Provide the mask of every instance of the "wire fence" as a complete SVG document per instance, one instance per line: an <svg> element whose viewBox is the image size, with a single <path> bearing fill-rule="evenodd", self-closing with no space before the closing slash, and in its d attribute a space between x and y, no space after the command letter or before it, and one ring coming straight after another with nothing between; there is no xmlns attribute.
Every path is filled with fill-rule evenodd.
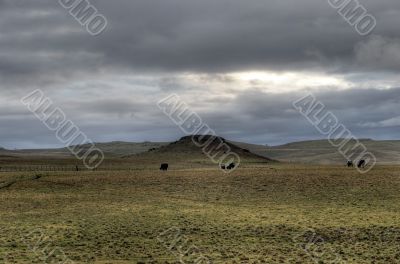
<svg viewBox="0 0 400 264"><path fill-rule="evenodd" d="M30 166L0 166L0 173L3 172L47 172L76 171L122 171L139 170L143 168L135 167L131 167L114 165L106 166L102 166L98 168L94 169L89 169L84 166L58 165L34 165Z"/></svg>

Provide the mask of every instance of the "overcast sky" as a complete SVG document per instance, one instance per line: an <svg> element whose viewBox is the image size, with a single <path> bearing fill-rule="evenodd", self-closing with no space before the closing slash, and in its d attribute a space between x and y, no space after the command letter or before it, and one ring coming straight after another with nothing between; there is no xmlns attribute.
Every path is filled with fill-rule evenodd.
<svg viewBox="0 0 400 264"><path fill-rule="evenodd" d="M361 0L360 3L377 19L377 26L371 34L362 37L324 0L94 0L90 1L108 21L108 27L99 36L92 36L55 0L0 0L0 145L9 148L57 147L62 145L50 131L21 104L20 99L32 90L40 88L61 108L74 123L94 141L170 141L184 135L158 108L155 102L175 92L220 135L229 139L264 144L277 144L300 140L323 138L292 106L293 101L311 92L320 100L359 138L399 139L400 123L400 0Z"/></svg>

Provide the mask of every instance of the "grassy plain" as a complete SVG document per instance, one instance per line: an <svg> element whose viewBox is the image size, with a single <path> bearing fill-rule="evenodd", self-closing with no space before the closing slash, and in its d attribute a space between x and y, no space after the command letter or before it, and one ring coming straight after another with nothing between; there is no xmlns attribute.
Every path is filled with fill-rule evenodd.
<svg viewBox="0 0 400 264"><path fill-rule="evenodd" d="M159 234L172 227L178 228L184 236L214 263L400 263L400 167L388 166L377 167L365 175L358 174L356 170L337 166L317 166L273 163L269 164L247 164L228 175L213 167L180 169L172 167L171 171L161 172L155 167L129 171L42 172L40 179L32 180L37 173L32 172L0 173L0 183L18 179L13 185L0 189L0 263L63 263L44 258L57 247L65 253L68 259L76 263L179 263L175 249L169 250L156 239ZM40 230L41 240L38 244L38 230Z"/></svg>

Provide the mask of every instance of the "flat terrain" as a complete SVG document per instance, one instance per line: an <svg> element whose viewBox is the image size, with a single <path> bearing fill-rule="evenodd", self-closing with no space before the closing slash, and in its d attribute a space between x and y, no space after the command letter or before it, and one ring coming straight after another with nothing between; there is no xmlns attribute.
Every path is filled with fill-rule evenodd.
<svg viewBox="0 0 400 264"><path fill-rule="evenodd" d="M0 252L0 263L61 263L48 256L56 249L65 253L64 263L179 263L179 251L175 248L169 249L156 237L172 227L180 231L180 237L188 240L185 247L196 246L200 252L214 263L400 263L400 167L378 166L366 175L359 175L356 170L337 166L313 166L277 164L246 164L229 175L215 168L201 168L175 169L163 173L154 168L145 168L129 171L41 172L30 172L0 173ZM183 256L184 263L194 263L189 261Z"/></svg>

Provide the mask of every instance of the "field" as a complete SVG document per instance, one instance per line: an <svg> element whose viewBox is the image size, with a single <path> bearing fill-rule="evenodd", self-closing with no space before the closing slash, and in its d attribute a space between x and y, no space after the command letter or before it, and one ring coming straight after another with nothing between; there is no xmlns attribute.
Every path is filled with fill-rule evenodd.
<svg viewBox="0 0 400 264"><path fill-rule="evenodd" d="M400 167L379 166L366 175L359 175L356 170L337 166L319 166L273 163L269 164L248 164L228 175L213 167L197 168L174 168L167 172L161 172L152 167L129 171L29 172L0 173L0 182L13 184L0 189L0 263L180 263L194 263L193 259L202 256L214 263L400 263ZM196 254L180 255L189 247L198 249ZM56 254L61 261L56 261Z"/></svg>

